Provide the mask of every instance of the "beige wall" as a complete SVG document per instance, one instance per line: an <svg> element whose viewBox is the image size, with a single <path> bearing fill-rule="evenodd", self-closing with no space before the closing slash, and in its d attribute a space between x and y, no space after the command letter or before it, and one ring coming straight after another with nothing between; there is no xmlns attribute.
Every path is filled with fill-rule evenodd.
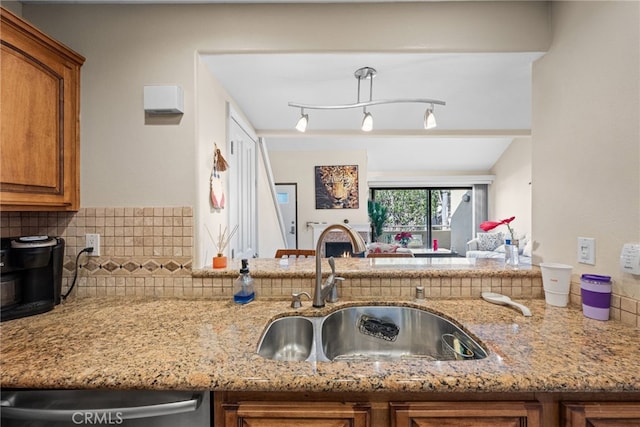
<svg viewBox="0 0 640 427"><path fill-rule="evenodd" d="M495 176L495 180L489 187L489 219L494 220L499 220L513 216L517 217L511 225L517 235L527 234L531 236L531 177L532 169L531 146L531 138L515 138L514 140L492 168L491 173Z"/></svg>
<svg viewBox="0 0 640 427"><path fill-rule="evenodd" d="M1 2L1 6L19 16L22 16L22 5L23 4L18 1L9 0L5 0Z"/></svg>
<svg viewBox="0 0 640 427"><path fill-rule="evenodd" d="M226 124L228 95L197 55L195 59L197 76L196 93L196 144L195 168L196 176L195 184L196 196L194 206L194 232L200 238L196 240L197 247L194 253L194 263L195 267L209 266L217 252L213 239L217 239L219 229L225 229L228 225L227 211L213 208L207 196L210 190L210 177L213 165L213 157L216 144L223 156L228 159L226 143ZM221 182L216 181L216 189L219 198L222 191L228 195L228 179Z"/></svg>
<svg viewBox="0 0 640 427"><path fill-rule="evenodd" d="M258 201L257 205L258 213L258 227L259 233L257 250L259 257L265 258L274 256L277 249L286 248L286 244L279 221L277 206L274 202L271 185L269 178L266 161L265 157L260 153L257 161L258 167L257 179L258 183Z"/></svg>
<svg viewBox="0 0 640 427"><path fill-rule="evenodd" d="M535 253L537 260L566 263L574 266L574 282L582 272L613 276L615 293L640 298L640 277L621 273L618 264L623 242L640 242L640 91L639 82L640 68L640 2L552 2L553 40L550 51L533 66L533 81L532 161L533 169L533 235L539 246ZM596 266L578 264L576 260L576 240L579 236L596 238Z"/></svg>
<svg viewBox="0 0 640 427"><path fill-rule="evenodd" d="M183 35L173 36L182 31L171 22L169 10L158 14L158 19L144 20L140 13L126 13L127 7L41 6L24 5L23 17L86 57L81 79L81 206L86 207L129 206L192 206L195 200L196 188L194 168L196 143L195 135L194 80L195 76L193 43L184 44ZM183 87L185 112L178 123L168 120L146 120L143 108L143 86L159 84L175 84Z"/></svg>
<svg viewBox="0 0 640 427"><path fill-rule="evenodd" d="M342 151L338 152L318 151L295 152L271 151L269 153L274 173L275 183L297 183L298 207L298 237L299 247L303 249L312 248L313 242L312 229L306 227L306 222L314 222L341 223L346 219L352 224L363 224L368 223L367 201L368 197L367 176L367 156L366 151ZM359 179L359 209L315 209L315 194L314 167L322 165L358 165Z"/></svg>

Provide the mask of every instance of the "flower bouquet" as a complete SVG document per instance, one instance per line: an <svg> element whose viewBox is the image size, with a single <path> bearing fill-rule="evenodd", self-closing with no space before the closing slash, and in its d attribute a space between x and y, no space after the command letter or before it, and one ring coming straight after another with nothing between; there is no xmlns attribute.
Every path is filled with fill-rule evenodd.
<svg viewBox="0 0 640 427"><path fill-rule="evenodd" d="M515 216L496 222L497 221L488 221L482 222L479 226L483 231L487 232L494 229L499 226L505 224L507 227L512 241L516 240L515 233L513 229L511 228L510 224L515 218Z"/></svg>
<svg viewBox="0 0 640 427"><path fill-rule="evenodd" d="M401 232L397 234L396 234L394 239L399 242L401 246L406 248L410 239L412 238L412 234L408 232Z"/></svg>
<svg viewBox="0 0 640 427"><path fill-rule="evenodd" d="M479 227L486 232L490 231L503 224L507 226L509 232L510 238L507 240L505 250L505 262L517 268L519 261L519 242L516 237L514 229L509 224L516 218L514 216L497 222L495 221L486 221L480 224Z"/></svg>

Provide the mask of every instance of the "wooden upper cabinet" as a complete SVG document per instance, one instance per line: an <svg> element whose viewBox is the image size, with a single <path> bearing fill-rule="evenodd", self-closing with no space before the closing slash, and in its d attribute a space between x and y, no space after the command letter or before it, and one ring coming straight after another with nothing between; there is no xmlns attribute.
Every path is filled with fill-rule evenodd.
<svg viewBox="0 0 640 427"><path fill-rule="evenodd" d="M80 68L84 61L83 57L43 33L4 8L0 8L1 19L0 88L0 206L2 210L23 211L75 211L79 209L79 120Z"/></svg>

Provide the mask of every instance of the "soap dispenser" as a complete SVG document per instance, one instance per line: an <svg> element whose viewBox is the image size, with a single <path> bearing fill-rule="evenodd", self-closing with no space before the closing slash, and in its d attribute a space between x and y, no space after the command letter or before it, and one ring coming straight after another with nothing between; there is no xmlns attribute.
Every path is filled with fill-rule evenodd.
<svg viewBox="0 0 640 427"><path fill-rule="evenodd" d="M239 276L234 283L233 298L235 303L244 304L251 302L255 297L254 282L252 277L250 276L247 259L242 259L242 265Z"/></svg>

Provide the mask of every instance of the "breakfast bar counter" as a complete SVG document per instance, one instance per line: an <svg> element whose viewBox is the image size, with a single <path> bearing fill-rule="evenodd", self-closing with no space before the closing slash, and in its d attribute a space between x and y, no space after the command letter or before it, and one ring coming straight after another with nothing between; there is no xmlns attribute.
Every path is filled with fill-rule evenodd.
<svg viewBox="0 0 640 427"><path fill-rule="evenodd" d="M384 300L402 298L406 300L415 294L417 285L423 287L426 298L479 298L482 291L496 292L519 298L542 298L542 278L540 268L529 265L522 265L517 268L505 265L503 261L488 259L442 258L354 258L335 258L336 274L346 279L339 287L341 298L351 300L373 299ZM250 272L255 281L256 292L264 299L290 300L292 294L315 289L316 259L308 258L289 259L285 264L276 259L249 259ZM232 260L225 269L202 268L191 271L195 296L209 296L220 299L232 298L233 281L237 278L241 260ZM322 259L322 277L328 276L330 269L327 260Z"/></svg>
<svg viewBox="0 0 640 427"><path fill-rule="evenodd" d="M336 269L338 273L346 278L367 278L371 277L386 278L432 277L436 276L447 277L522 277L537 278L541 277L540 269L529 264L523 264L515 268L505 265L503 261L493 259L467 258L460 257L456 258L373 258L347 257L345 258L335 258ZM273 258L258 258L249 260L252 276L263 278L283 278L288 277L311 278L315 277L316 258L292 258L285 261ZM225 277L236 277L240 268L240 259L235 259L230 261L227 267L223 269L216 269L206 268L193 270L193 276L210 278ZM327 273L329 269L326 259L322 259L322 273Z"/></svg>

